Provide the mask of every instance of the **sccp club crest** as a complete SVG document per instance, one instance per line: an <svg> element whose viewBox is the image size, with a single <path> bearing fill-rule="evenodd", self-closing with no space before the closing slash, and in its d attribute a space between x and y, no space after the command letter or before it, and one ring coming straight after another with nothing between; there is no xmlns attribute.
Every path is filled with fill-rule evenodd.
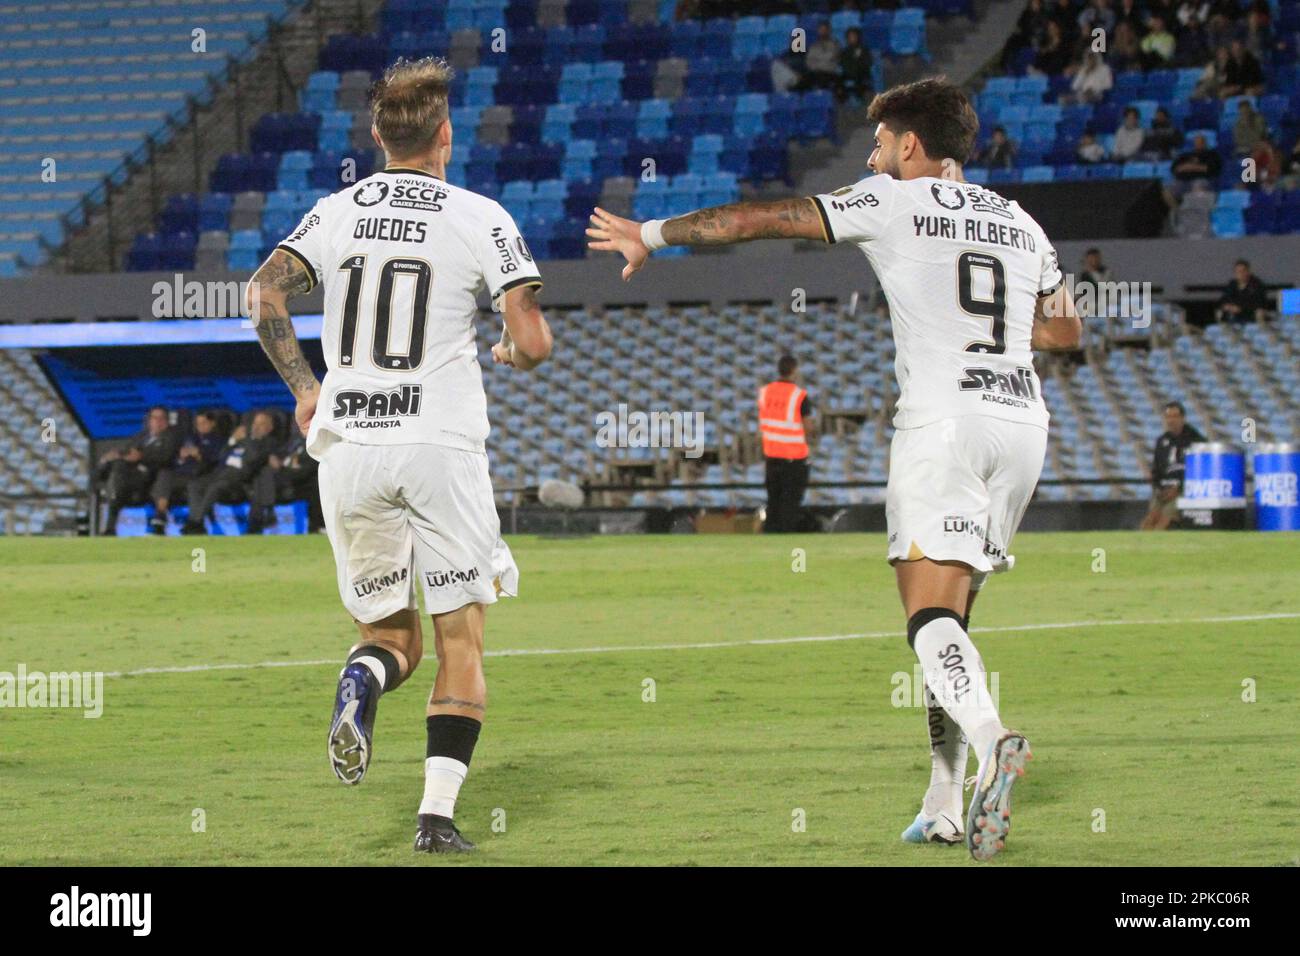
<svg viewBox="0 0 1300 956"><path fill-rule="evenodd" d="M383 182L369 182L359 187L354 193L354 201L357 205L365 207L373 206L383 201L388 193L388 185Z"/></svg>
<svg viewBox="0 0 1300 956"><path fill-rule="evenodd" d="M934 183L931 188L932 196L939 205L950 210L961 209L965 204L965 197L962 191L954 185L945 183Z"/></svg>

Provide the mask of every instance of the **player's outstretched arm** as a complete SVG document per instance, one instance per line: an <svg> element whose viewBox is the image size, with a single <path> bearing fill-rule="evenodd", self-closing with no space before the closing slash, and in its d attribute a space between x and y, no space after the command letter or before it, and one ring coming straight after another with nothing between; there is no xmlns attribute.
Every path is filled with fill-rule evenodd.
<svg viewBox="0 0 1300 956"><path fill-rule="evenodd" d="M296 258L277 248L255 273L250 283L247 305L262 348L296 399L295 419L303 434L307 434L319 397L320 385L302 351L287 308L288 300L311 289L311 279L305 267Z"/></svg>
<svg viewBox="0 0 1300 956"><path fill-rule="evenodd" d="M505 322L501 340L492 350L494 362L528 370L535 368L549 357L553 343L552 335L541 309L533 286L519 286L506 292L503 304L503 311Z"/></svg>
<svg viewBox="0 0 1300 956"><path fill-rule="evenodd" d="M1031 336L1031 348L1038 350L1068 350L1077 348L1080 344L1082 324L1068 287L1063 282L1055 291L1038 299L1035 310L1035 319Z"/></svg>
<svg viewBox="0 0 1300 956"><path fill-rule="evenodd" d="M790 238L826 240L826 233L816 203L810 196L769 201L748 201L707 208L667 220L654 220L642 223L616 216L598 207L590 218L591 225L586 231L591 249L621 253L627 261L622 275L625 280L641 268L652 251L667 245L722 245L761 239Z"/></svg>

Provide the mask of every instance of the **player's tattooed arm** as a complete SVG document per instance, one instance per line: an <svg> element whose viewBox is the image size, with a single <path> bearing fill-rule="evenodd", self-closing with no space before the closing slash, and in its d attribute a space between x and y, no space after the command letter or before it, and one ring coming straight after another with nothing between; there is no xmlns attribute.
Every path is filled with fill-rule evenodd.
<svg viewBox="0 0 1300 956"><path fill-rule="evenodd" d="M793 238L824 240L826 236L816 202L810 196L771 201L741 202L708 208L668 220L663 226L662 235L665 242L671 245L718 245L762 239Z"/></svg>
<svg viewBox="0 0 1300 956"><path fill-rule="evenodd" d="M663 222L660 228L660 236L666 245L720 245L761 239L794 238L829 241L830 235L817 200L811 197L758 202L742 202L704 209ZM599 207L595 207L586 231L590 249L621 253L627 261L622 273L625 281L644 266L652 251L642 239L642 223L616 216Z"/></svg>
<svg viewBox="0 0 1300 956"><path fill-rule="evenodd" d="M286 299L310 291L312 284L311 276L302 262L282 249L275 249L254 275L253 280L261 286L264 293L269 290L281 293Z"/></svg>
<svg viewBox="0 0 1300 956"><path fill-rule="evenodd" d="M261 314L255 324L262 347L276 369L296 398L319 388L319 382L303 354L290 317L283 307L273 303L263 303L260 310Z"/></svg>
<svg viewBox="0 0 1300 956"><path fill-rule="evenodd" d="M305 263L281 249L276 249L255 273L249 287L248 302L249 313L264 351L296 399L295 421L304 436L308 433L320 394L320 384L303 353L288 311L288 299L310 290L313 279Z"/></svg>
<svg viewBox="0 0 1300 956"><path fill-rule="evenodd" d="M299 399L319 389L319 383L303 354L287 308L288 299L310 290L312 281L304 265L285 251L277 248L255 274L250 284L249 303L250 315L264 351L293 394Z"/></svg>

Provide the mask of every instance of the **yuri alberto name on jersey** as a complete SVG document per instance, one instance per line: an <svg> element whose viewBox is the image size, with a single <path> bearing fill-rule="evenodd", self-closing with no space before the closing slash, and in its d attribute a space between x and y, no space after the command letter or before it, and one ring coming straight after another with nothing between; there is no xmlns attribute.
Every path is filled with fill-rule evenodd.
<svg viewBox="0 0 1300 956"><path fill-rule="evenodd" d="M959 224L957 218L941 215L912 215L914 234L919 237L950 239L1027 251L1036 252L1036 242L1032 233L1017 226L978 219L962 217Z"/></svg>

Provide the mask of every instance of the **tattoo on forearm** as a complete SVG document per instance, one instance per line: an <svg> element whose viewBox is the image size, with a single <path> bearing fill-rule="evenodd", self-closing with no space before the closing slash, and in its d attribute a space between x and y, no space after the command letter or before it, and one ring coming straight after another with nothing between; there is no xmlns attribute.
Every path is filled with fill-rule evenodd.
<svg viewBox="0 0 1300 956"><path fill-rule="evenodd" d="M260 319L256 326L262 347L275 368L290 389L295 395L309 390L317 384L315 374L304 356L289 316L276 304L262 303Z"/></svg>
<svg viewBox="0 0 1300 956"><path fill-rule="evenodd" d="M712 245L759 239L810 237L810 224L820 229L819 215L811 199L803 197L761 202L743 202L708 208L669 220L663 227L663 240L674 245Z"/></svg>
<svg viewBox="0 0 1300 956"><path fill-rule="evenodd" d="M256 299L256 307L253 311L253 320L262 348L291 391L297 395L317 385L316 377L303 354L287 309L287 300L310 289L310 278L300 264L286 253L276 250L252 278Z"/></svg>
<svg viewBox="0 0 1300 956"><path fill-rule="evenodd" d="M429 706L453 706L476 710L481 712L485 710L484 704L474 701L464 700L448 696L449 697L431 698L429 702Z"/></svg>

